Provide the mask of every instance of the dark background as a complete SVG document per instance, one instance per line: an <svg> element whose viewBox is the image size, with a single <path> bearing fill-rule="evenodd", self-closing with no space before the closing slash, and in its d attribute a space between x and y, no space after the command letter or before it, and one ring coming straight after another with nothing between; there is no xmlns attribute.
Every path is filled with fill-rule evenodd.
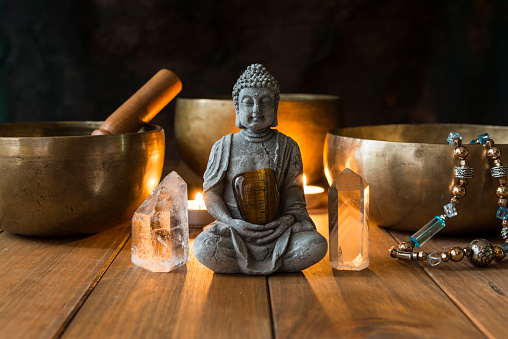
<svg viewBox="0 0 508 339"><path fill-rule="evenodd" d="M250 1L198 0L194 1L56 0L0 0L0 122L60 120L103 120L155 73L162 68L169 68L179 75L184 86L180 96L189 97L229 94L238 75L251 63L262 62L278 80L284 93L297 92L335 94L343 98L344 125L395 123L451 122L508 125L508 1L480 0L424 0L381 0ZM174 106L172 102L154 121L172 131Z"/></svg>

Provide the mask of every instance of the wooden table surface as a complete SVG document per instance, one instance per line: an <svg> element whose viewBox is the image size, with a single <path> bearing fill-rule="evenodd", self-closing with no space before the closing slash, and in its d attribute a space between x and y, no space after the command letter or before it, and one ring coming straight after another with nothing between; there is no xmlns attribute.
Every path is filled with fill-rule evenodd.
<svg viewBox="0 0 508 339"><path fill-rule="evenodd" d="M474 268L465 260L459 263L444 263L433 269L426 263L411 263L394 260L388 256L388 248L408 235L393 233L374 225L370 226L370 268L358 272L332 270L327 257L314 266L299 273L264 276L230 275L215 274L197 262L193 255L187 264L169 273L153 273L132 265L130 258L131 251L130 224L93 235L61 239L48 239L19 236L0 232L0 338L287 338L385 338L397 337L460 338L508 338L508 299L508 262L494 263L484 269ZM453 244L467 245L466 239L437 238L424 246L428 249L447 249ZM328 237L328 217L324 210L310 211L320 233Z"/></svg>

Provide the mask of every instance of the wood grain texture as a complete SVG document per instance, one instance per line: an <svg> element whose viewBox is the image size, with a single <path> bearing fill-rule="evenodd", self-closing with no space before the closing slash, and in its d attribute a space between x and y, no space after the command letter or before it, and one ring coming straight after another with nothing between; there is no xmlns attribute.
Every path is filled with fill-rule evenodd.
<svg viewBox="0 0 508 339"><path fill-rule="evenodd" d="M430 266L428 262L418 262L428 274L485 335L491 338L508 338L508 328L506 324L506 315L508 311L508 262L506 258L500 262L494 262L483 268L477 268L470 264L465 257L462 261L442 263L435 267ZM444 252L455 246L466 247L472 239L481 238L489 239L495 246L501 244L502 240L499 235L491 236L471 236L460 239L436 236L425 244L420 250L430 253L434 251L440 251ZM398 241L406 241L410 235L402 232L390 231Z"/></svg>
<svg viewBox="0 0 508 339"><path fill-rule="evenodd" d="M370 238L370 267L361 271L340 271L332 270L327 257L314 266L298 274L276 274L268 277L274 324L275 338L294 338L317 337L321 338L392 337L469 337L482 338L482 334L417 264L394 261L388 255L388 248L396 242L384 229L371 225ZM322 235L328 236L328 219L326 214L311 215Z"/></svg>
<svg viewBox="0 0 508 339"><path fill-rule="evenodd" d="M19 236L4 232L0 233L0 338L45 338L58 336L62 331L83 302L128 237L129 227L122 226L95 235L69 238L39 238Z"/></svg>
<svg viewBox="0 0 508 339"><path fill-rule="evenodd" d="M266 277L254 277L243 275L227 275L215 274L200 264L191 253L191 259L186 265L168 273L153 273L133 265L131 261L131 245L129 241L89 297L64 334L62 338L91 338L96 337L121 338L271 338L272 334Z"/></svg>

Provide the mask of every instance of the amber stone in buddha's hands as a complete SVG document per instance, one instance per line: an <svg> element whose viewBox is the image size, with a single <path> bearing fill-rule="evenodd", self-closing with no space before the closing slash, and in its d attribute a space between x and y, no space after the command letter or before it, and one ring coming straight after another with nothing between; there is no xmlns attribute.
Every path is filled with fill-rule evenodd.
<svg viewBox="0 0 508 339"><path fill-rule="evenodd" d="M266 224L274 220L279 204L279 195L276 182L275 172L271 168L267 168L241 173L234 177L233 182L233 188L238 207L243 219L248 222L255 224Z"/></svg>

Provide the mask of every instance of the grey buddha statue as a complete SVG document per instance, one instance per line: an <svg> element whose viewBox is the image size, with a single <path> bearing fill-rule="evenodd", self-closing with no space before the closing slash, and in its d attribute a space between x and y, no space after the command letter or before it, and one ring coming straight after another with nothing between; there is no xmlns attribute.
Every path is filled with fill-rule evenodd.
<svg viewBox="0 0 508 339"><path fill-rule="evenodd" d="M278 83L262 64L253 64L239 77L233 89L233 99L236 110L236 126L240 128L240 132L222 137L212 148L204 177L203 194L207 210L217 220L206 227L194 242L194 254L200 263L217 273L242 273L254 275L265 275L277 272L298 272L320 261L327 253L327 241L317 230L306 209L302 178L303 166L299 148L295 141L271 127L277 127L277 112L280 92Z"/></svg>

